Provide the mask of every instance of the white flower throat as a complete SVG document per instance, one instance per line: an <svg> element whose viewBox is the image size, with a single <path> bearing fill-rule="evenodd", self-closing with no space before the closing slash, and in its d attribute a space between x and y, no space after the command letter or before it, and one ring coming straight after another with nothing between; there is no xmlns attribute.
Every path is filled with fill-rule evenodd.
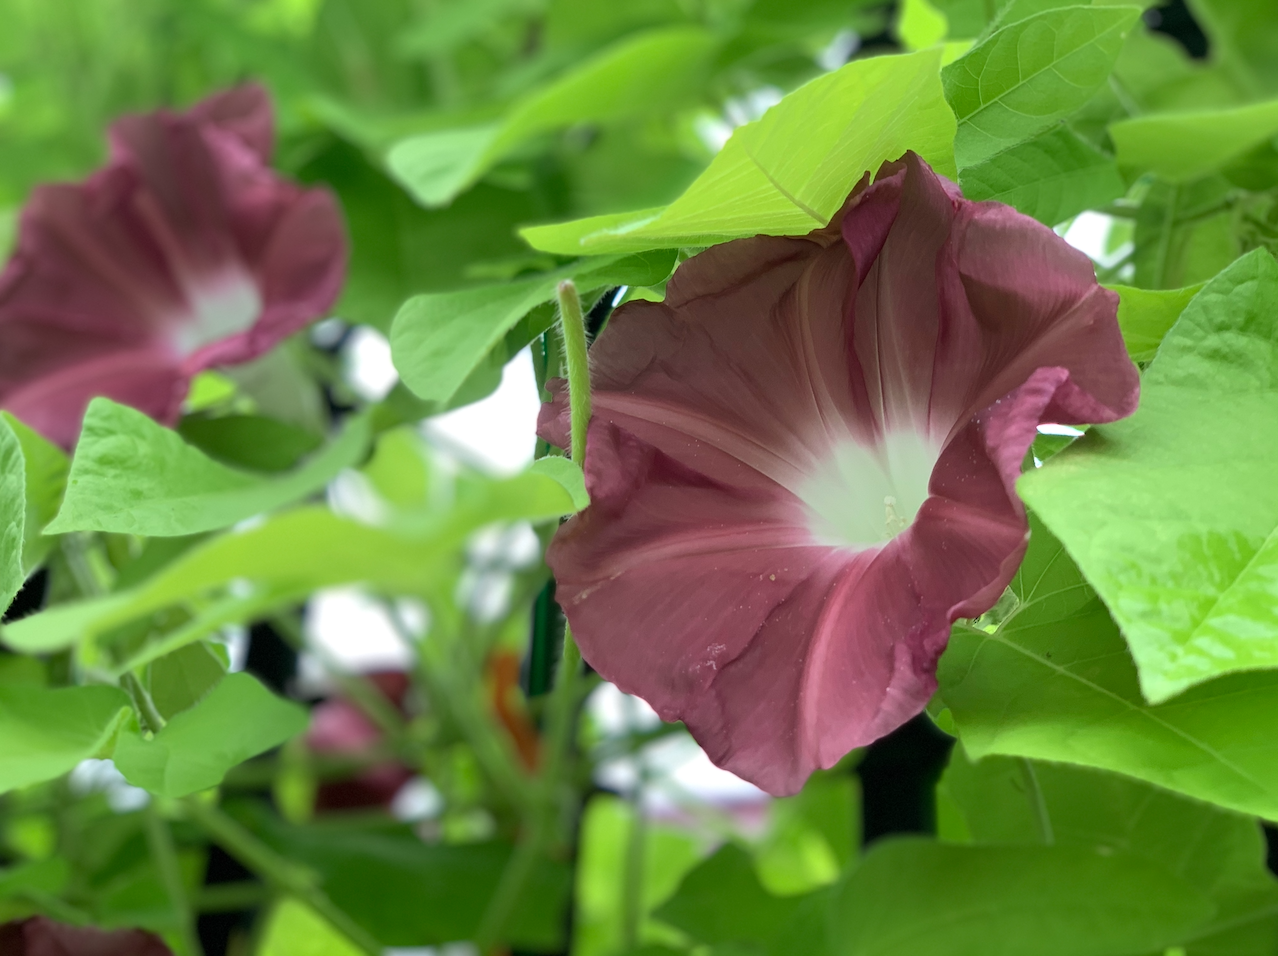
<svg viewBox="0 0 1278 956"><path fill-rule="evenodd" d="M880 444L867 447L849 439L836 444L820 466L795 492L805 506L809 532L816 544L860 550L885 543L910 525L928 494L928 484L941 449L923 435L908 430L888 434Z"/></svg>

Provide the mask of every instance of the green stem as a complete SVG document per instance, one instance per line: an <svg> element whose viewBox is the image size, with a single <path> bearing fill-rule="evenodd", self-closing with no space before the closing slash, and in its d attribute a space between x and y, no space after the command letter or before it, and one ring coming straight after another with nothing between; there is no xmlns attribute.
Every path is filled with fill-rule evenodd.
<svg viewBox="0 0 1278 956"><path fill-rule="evenodd" d="M1166 277L1173 231L1176 224L1177 210L1179 195L1179 185L1170 185L1163 226L1157 244L1153 274L1151 278L1151 287L1155 289L1161 289L1165 287Z"/></svg>
<svg viewBox="0 0 1278 956"><path fill-rule="evenodd" d="M167 822L161 815L153 800L149 803L145 812L145 823L148 846L168 898L180 922L181 939L188 956L202 956L202 949L194 927L191 908L182 875L171 831Z"/></svg>
<svg viewBox="0 0 1278 956"><path fill-rule="evenodd" d="M261 883L249 880L209 885L203 887L195 901L196 908L202 913L229 912L256 909L264 905L268 899L267 888Z"/></svg>
<svg viewBox="0 0 1278 956"><path fill-rule="evenodd" d="M1030 760L1022 758L1020 762L1022 777L1025 783L1027 799L1040 836L1044 844L1049 846L1054 844L1054 833L1043 792L1039 784L1035 770Z"/></svg>
<svg viewBox="0 0 1278 956"><path fill-rule="evenodd" d="M623 874L622 901L622 932L623 950L628 952L638 946L639 927L642 916L642 905L644 865L644 853L646 837L646 821L643 808L641 783L636 789L632 803L634 816L631 825Z"/></svg>
<svg viewBox="0 0 1278 956"><path fill-rule="evenodd" d="M485 956L500 942L510 918L533 873L536 863L551 843L560 806L560 785L572 740L582 658L569 626L565 626L564 641L549 709L544 760L538 783L538 798L525 821L524 835L507 865L497 889L486 910L475 939L477 950ZM569 279L558 284L557 293L565 348L570 410L570 458L584 470L587 428L591 415L590 383L585 322L577 289Z"/></svg>
<svg viewBox="0 0 1278 956"><path fill-rule="evenodd" d="M434 707L455 726L470 746L483 772L508 805L520 812L528 810L534 803L527 795L527 780L517 767L514 755L494 731L492 717L476 700L470 689L475 686L476 676L468 673L464 678L450 679L451 673L435 673L436 661L428 659L429 648L421 644L390 601L383 600L382 605L392 625L408 646L417 648L415 673L425 687L429 699ZM434 647L443 644L442 639L431 642Z"/></svg>
<svg viewBox="0 0 1278 956"><path fill-rule="evenodd" d="M1117 277L1124 267L1131 263L1135 257L1135 251L1133 250L1111 265L1107 267L1098 268L1096 271L1098 281L1104 283L1110 282Z"/></svg>
<svg viewBox="0 0 1278 956"><path fill-rule="evenodd" d="M201 801L198 797L188 797L182 803L188 816L229 853L279 891L295 897L307 905L360 950L370 956L382 956L382 947L376 940L331 901L318 885L314 873L284 858L248 830L214 806Z"/></svg>
<svg viewBox="0 0 1278 956"><path fill-rule="evenodd" d="M146 689L132 672L127 672L122 675L121 680L125 690L130 694L148 730L152 733L158 733L167 724Z"/></svg>
<svg viewBox="0 0 1278 956"><path fill-rule="evenodd" d="M565 280L559 283L557 291L564 339L571 413L571 444L570 451L573 461L584 468L587 428L591 415L591 401L586 333L580 298L572 280Z"/></svg>

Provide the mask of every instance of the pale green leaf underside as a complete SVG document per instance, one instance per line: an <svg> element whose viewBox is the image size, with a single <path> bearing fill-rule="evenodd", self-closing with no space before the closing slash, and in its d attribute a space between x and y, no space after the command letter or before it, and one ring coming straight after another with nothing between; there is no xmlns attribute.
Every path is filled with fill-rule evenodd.
<svg viewBox="0 0 1278 956"><path fill-rule="evenodd" d="M307 711L298 705L275 696L251 675L239 672L225 678L194 706L175 715L149 742L136 732L122 733L112 758L129 783L156 794L176 798L216 786L232 767L288 740L307 728Z"/></svg>
<svg viewBox="0 0 1278 956"><path fill-rule="evenodd" d="M993 633L965 625L956 626L938 668L940 694L951 711L966 752L976 760L992 753L1077 764L1113 771L1240 812L1278 820L1278 712L1272 704L1278 694L1278 671L1223 676L1163 704L1149 704L1142 696L1133 660L1112 618L1058 542L1035 521L1025 565L1015 586L1022 606Z"/></svg>
<svg viewBox="0 0 1278 956"><path fill-rule="evenodd" d="M1239 260L1202 288L1167 335L1144 378L1141 407L1130 420L1096 428L1042 468L1020 479L1020 493L1062 542L1109 607L1127 639L1140 672L1142 689L1149 701L1163 701L1193 685L1229 672L1278 667L1278 384L1278 262L1259 249Z"/></svg>
<svg viewBox="0 0 1278 956"><path fill-rule="evenodd" d="M1055 225L1085 210L1103 205L1125 194L1126 187L1114 162L1066 128L1060 126L1032 140L1012 147L982 163L962 169L959 182L966 198L973 200L993 200L1007 204L1049 226Z"/></svg>
<svg viewBox="0 0 1278 956"><path fill-rule="evenodd" d="M1278 98L1245 106L1212 111L1152 114L1130 118L1110 125L1109 132L1115 145L1118 163L1133 170L1150 171L1169 181L1184 182L1213 172L1278 134Z"/></svg>
<svg viewBox="0 0 1278 956"><path fill-rule="evenodd" d="M369 427L366 417L353 418L334 441L293 471L280 476L264 477L227 467L187 443L175 432L158 424L143 413L99 397L90 404L68 478L66 494L60 512L46 530L49 534L73 531L101 531L149 536L187 535L227 527L239 521L292 503L323 488L341 469L356 464L369 445Z"/></svg>
<svg viewBox="0 0 1278 956"><path fill-rule="evenodd" d="M1032 137L1081 107L1106 82L1125 36L1142 10L1136 6L1079 5L1044 11L1004 26L943 71L946 94L958 120L954 154L960 169L981 162L1007 148Z"/></svg>
<svg viewBox="0 0 1278 956"><path fill-rule="evenodd" d="M586 508L591 501L585 486L584 476L580 467L570 459L558 456L551 456L536 460L529 468L532 473L541 474L551 478L560 484L571 496L574 506L579 510Z"/></svg>
<svg viewBox="0 0 1278 956"><path fill-rule="evenodd" d="M98 756L132 711L127 696L117 688L105 686L76 687L51 690L36 686L0 686L0 793L59 777L85 759Z"/></svg>
<svg viewBox="0 0 1278 956"><path fill-rule="evenodd" d="M1162 341L1191 300L1204 286L1200 284L1179 289L1153 290L1121 285L1106 286L1120 295L1118 320L1129 355L1135 361L1145 363L1153 359Z"/></svg>
<svg viewBox="0 0 1278 956"><path fill-rule="evenodd" d="M935 49L917 53L856 60L793 91L757 121L738 128L708 168L676 200L667 206L522 230L521 234L535 249L562 254L608 253L713 243L751 235L802 235L827 224L856 184L883 163L913 149L940 172L954 175L951 149L955 121L943 97L938 74L941 52Z"/></svg>

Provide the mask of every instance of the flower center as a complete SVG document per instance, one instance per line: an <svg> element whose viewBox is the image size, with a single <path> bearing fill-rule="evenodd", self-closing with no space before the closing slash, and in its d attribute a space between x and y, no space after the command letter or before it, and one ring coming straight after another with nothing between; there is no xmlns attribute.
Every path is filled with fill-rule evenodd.
<svg viewBox="0 0 1278 956"><path fill-rule="evenodd" d="M262 304L258 289L251 279L243 275L231 275L212 282L202 282L189 290L188 297L191 304L191 313L176 329L177 345L183 355L189 355L204 346L243 332L252 327L260 315Z"/></svg>
<svg viewBox="0 0 1278 956"><path fill-rule="evenodd" d="M910 525L928 494L928 482L941 450L923 435L904 431L888 434L879 445L867 446L848 440L835 445L825 460L796 492L805 507L808 528L816 544L857 549L878 546L894 537Z"/></svg>

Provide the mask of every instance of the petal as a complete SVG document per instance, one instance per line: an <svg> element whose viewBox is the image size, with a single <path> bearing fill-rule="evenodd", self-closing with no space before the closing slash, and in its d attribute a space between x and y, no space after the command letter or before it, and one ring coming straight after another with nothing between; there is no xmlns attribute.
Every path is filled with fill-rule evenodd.
<svg viewBox="0 0 1278 956"><path fill-rule="evenodd" d="M29 395L43 387L62 398L38 415L50 435L75 436L86 395L62 381L69 370L88 362L103 370L113 368L115 351L164 356L134 388L126 389L107 370L86 376L86 388L110 379L114 396L136 394L141 408L168 421L178 408L170 396L184 392L184 378L215 364L239 363L256 357L327 310L340 290L348 252L340 212L330 192L303 188L280 178L262 163L270 147L272 119L264 90L251 84L209 98L183 114L168 111L125 117L111 128L111 163L81 184L37 188L22 217L16 252L0 278L0 329L8 348L0 360L0 404L10 408L16 394L30 415ZM137 366L135 359L123 355L117 363Z"/></svg>
<svg viewBox="0 0 1278 956"><path fill-rule="evenodd" d="M248 83L214 94L192 106L187 113L202 124L214 126L235 136L264 164L272 156L274 141L274 119L269 95L264 87L257 83Z"/></svg>
<svg viewBox="0 0 1278 956"><path fill-rule="evenodd" d="M824 558L827 549L811 547L792 521L790 501L717 484L615 426L596 420L590 426L587 467L609 480L593 482L591 507L562 526L546 555L557 581L557 594L589 663L624 689L641 695L669 720L682 715L689 694L701 693L719 668L742 651L770 613ZM633 639L613 640L619 624Z"/></svg>
<svg viewBox="0 0 1278 956"><path fill-rule="evenodd" d="M37 916L21 922L22 941L26 947L21 956L173 956L170 950L156 935L137 929L105 930L87 926L72 926L56 922L46 917Z"/></svg>
<svg viewBox="0 0 1278 956"><path fill-rule="evenodd" d="M935 664L956 618L979 615L994 604L1016 571L1025 549L1028 523L1014 483L1041 422L1109 422L1134 410L1139 381L1118 334L1115 299L1096 284L1090 263L1049 230L1003 206L970 203L911 153L851 196L837 221L804 239L757 238L719 245L679 266L663 303L633 303L618 310L591 350L593 407L585 469L592 505L561 528L547 553L564 607L587 661L623 689L642 695L667 719L682 718L715 761L775 793L794 792L811 772L892 730L922 709L935 687ZM838 513L842 482L861 510L856 538L831 540L810 523L813 478ZM568 414L561 383L550 383L553 399L542 411L539 433L563 447L568 441ZM886 532L893 530L900 505L914 522L884 544L875 544L873 507L886 508ZM934 460L924 496L920 477Z"/></svg>
<svg viewBox="0 0 1278 956"><path fill-rule="evenodd" d="M1117 297L1097 285L1090 260L1039 223L1001 204L967 202L911 152L899 162L886 164L873 185L851 200L842 217L841 233L862 279L855 301L851 355L855 389L865 388L863 412L884 428L911 426L944 440L978 412L1025 381L1036 368L1049 364L1067 369L1077 386L1094 395L1105 410L1097 421L1111 421L1135 410L1139 375L1122 348L1116 319Z"/></svg>
<svg viewBox="0 0 1278 956"><path fill-rule="evenodd" d="M593 413L627 430L677 460L726 482L770 481L795 488L835 440L846 436L854 418L843 344L843 313L855 278L839 245L810 240L760 237L711 248L683 265L670 283L663 303L633 302L616 311L592 353Z"/></svg>
<svg viewBox="0 0 1278 956"><path fill-rule="evenodd" d="M161 333L169 317L185 310L183 295L148 230L131 208L139 184L130 170L113 166L91 176L83 185L52 185L37 187L21 215L16 250L0 279L0 324L7 330L15 326L29 326L32 342L37 329L46 329L49 336L88 335L101 340L139 344ZM54 353L53 338L47 348Z"/></svg>
<svg viewBox="0 0 1278 956"><path fill-rule="evenodd" d="M73 364L65 364L47 374L35 377L3 395L3 407L43 436L65 448L71 448L77 439L85 410L93 397L103 396L138 409L165 424L176 423L190 380L180 369L175 356L161 348L103 350L93 357Z"/></svg>
<svg viewBox="0 0 1278 956"><path fill-rule="evenodd" d="M558 583L558 595L586 659L604 677L647 700L665 720L683 720L714 761L774 794L794 793L814 769L831 766L853 747L865 745L921 711L934 689L934 664L966 599L987 589L996 598L1014 572L1025 543L1024 516L1013 507L973 425L970 444L952 443L941 471L960 499L930 498L913 526L883 548L859 552L811 546L795 524L789 496L763 496L717 485L618 428L596 421L591 424L587 468L598 472L591 507L564 525L546 556ZM983 497L966 493L973 486L984 488Z"/></svg>
<svg viewBox="0 0 1278 956"><path fill-rule="evenodd" d="M217 365L242 363L263 354L284 338L300 330L329 309L341 290L347 266L347 245L342 217L335 198L326 190L316 189L301 191L263 235L267 242L256 262L262 298L262 312L256 323L244 332L221 339L192 355L186 366L193 371Z"/></svg>
<svg viewBox="0 0 1278 956"><path fill-rule="evenodd" d="M1092 397L1085 407L1045 409L1046 421L1074 424L1109 422L1133 413L1139 398L1139 374L1126 352L1117 322L1118 295L1097 285L1091 260L1062 241L1052 230L998 203L965 203L958 217L940 276L947 313L946 338L938 352L933 412L963 420L1025 383L1036 369L1049 366L1065 369L1073 388Z"/></svg>

